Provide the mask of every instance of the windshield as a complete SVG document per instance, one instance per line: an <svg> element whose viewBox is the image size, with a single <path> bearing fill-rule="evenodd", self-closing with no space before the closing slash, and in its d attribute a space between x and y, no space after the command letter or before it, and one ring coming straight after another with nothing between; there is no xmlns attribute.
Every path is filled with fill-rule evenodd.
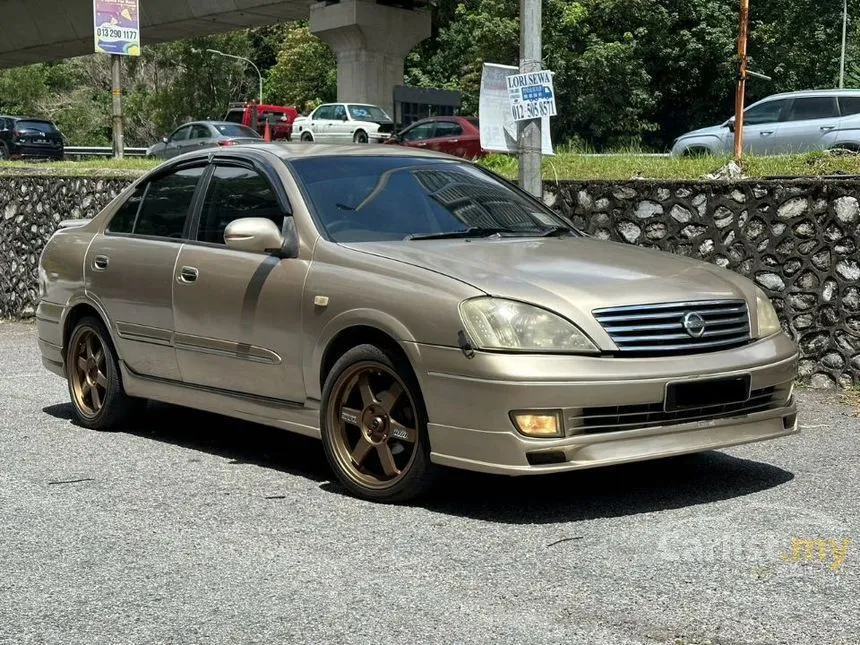
<svg viewBox="0 0 860 645"><path fill-rule="evenodd" d="M20 131L28 130L33 131L37 131L45 133L56 133L57 130L53 123L45 121L20 120L15 123L15 128Z"/></svg>
<svg viewBox="0 0 860 645"><path fill-rule="evenodd" d="M390 241L411 239L420 244L416 238L495 235L510 236L534 236L555 233L576 234L565 221L540 203L526 196L495 177L468 163L440 159L392 156L328 156L297 159L290 162L309 197L318 220L330 239L336 242Z"/></svg>
<svg viewBox="0 0 860 645"><path fill-rule="evenodd" d="M260 135L255 131L243 125L231 124L218 124L214 126L222 136L233 137L243 137L260 138Z"/></svg>
<svg viewBox="0 0 860 645"><path fill-rule="evenodd" d="M371 105L349 105L348 108L351 117L356 120L385 123L391 122L391 118L379 107Z"/></svg>

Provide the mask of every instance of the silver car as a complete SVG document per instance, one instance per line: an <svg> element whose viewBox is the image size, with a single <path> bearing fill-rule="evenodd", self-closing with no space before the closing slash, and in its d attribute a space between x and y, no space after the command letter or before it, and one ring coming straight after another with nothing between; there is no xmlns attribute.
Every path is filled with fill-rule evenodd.
<svg viewBox="0 0 860 645"><path fill-rule="evenodd" d="M259 142L263 140L257 132L243 125L230 122L214 121L198 121L184 124L148 150L147 156L162 159L168 159L184 153L204 148L220 147Z"/></svg>
<svg viewBox="0 0 860 645"><path fill-rule="evenodd" d="M844 149L856 152L860 151L860 90L822 90L789 93L773 95L748 107L744 112L744 151L751 154L764 155L794 154L817 150ZM703 154L729 155L734 147L734 116L720 125L705 128L686 133L674 141L671 152L673 157Z"/></svg>

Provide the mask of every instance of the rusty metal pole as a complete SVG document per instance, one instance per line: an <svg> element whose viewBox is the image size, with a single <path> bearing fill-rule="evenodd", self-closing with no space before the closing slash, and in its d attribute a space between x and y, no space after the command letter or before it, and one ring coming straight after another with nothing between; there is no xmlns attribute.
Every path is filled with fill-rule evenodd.
<svg viewBox="0 0 860 645"><path fill-rule="evenodd" d="M121 75L122 61L122 56L118 55L111 55L111 62L112 107L112 149L114 159L123 159L124 155L124 134L122 88L122 79Z"/></svg>
<svg viewBox="0 0 860 645"><path fill-rule="evenodd" d="M743 137L745 94L748 62L747 53L749 14L749 0L741 0L740 9L738 50L739 60L739 72L736 95L734 134L734 157L736 162L740 163L743 152Z"/></svg>

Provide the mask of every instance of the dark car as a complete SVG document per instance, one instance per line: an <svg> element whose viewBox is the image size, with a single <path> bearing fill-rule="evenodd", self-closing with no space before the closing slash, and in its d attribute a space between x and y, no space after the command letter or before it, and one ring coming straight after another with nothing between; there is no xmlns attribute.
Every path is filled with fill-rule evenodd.
<svg viewBox="0 0 860 645"><path fill-rule="evenodd" d="M387 143L437 151L468 159L482 158L486 153L481 149L479 122L477 118L457 116L445 116L443 117L432 117L416 121L390 139Z"/></svg>
<svg viewBox="0 0 860 645"><path fill-rule="evenodd" d="M41 159L62 160L64 156L64 147L63 136L54 124L48 120L36 118L0 115L0 160Z"/></svg>
<svg viewBox="0 0 860 645"><path fill-rule="evenodd" d="M262 142L262 137L255 131L243 125L225 121L198 121L182 125L160 142L148 149L147 156L163 159L168 159L181 154L202 148L221 147L242 144Z"/></svg>

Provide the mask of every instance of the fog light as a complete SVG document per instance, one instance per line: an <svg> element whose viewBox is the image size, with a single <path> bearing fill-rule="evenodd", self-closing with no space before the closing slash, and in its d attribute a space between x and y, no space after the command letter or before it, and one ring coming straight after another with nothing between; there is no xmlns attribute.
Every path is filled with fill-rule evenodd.
<svg viewBox="0 0 860 645"><path fill-rule="evenodd" d="M562 437L562 429L561 416L559 412L533 411L525 411L523 412L512 412L511 416L514 423L517 428L522 434L533 437Z"/></svg>

